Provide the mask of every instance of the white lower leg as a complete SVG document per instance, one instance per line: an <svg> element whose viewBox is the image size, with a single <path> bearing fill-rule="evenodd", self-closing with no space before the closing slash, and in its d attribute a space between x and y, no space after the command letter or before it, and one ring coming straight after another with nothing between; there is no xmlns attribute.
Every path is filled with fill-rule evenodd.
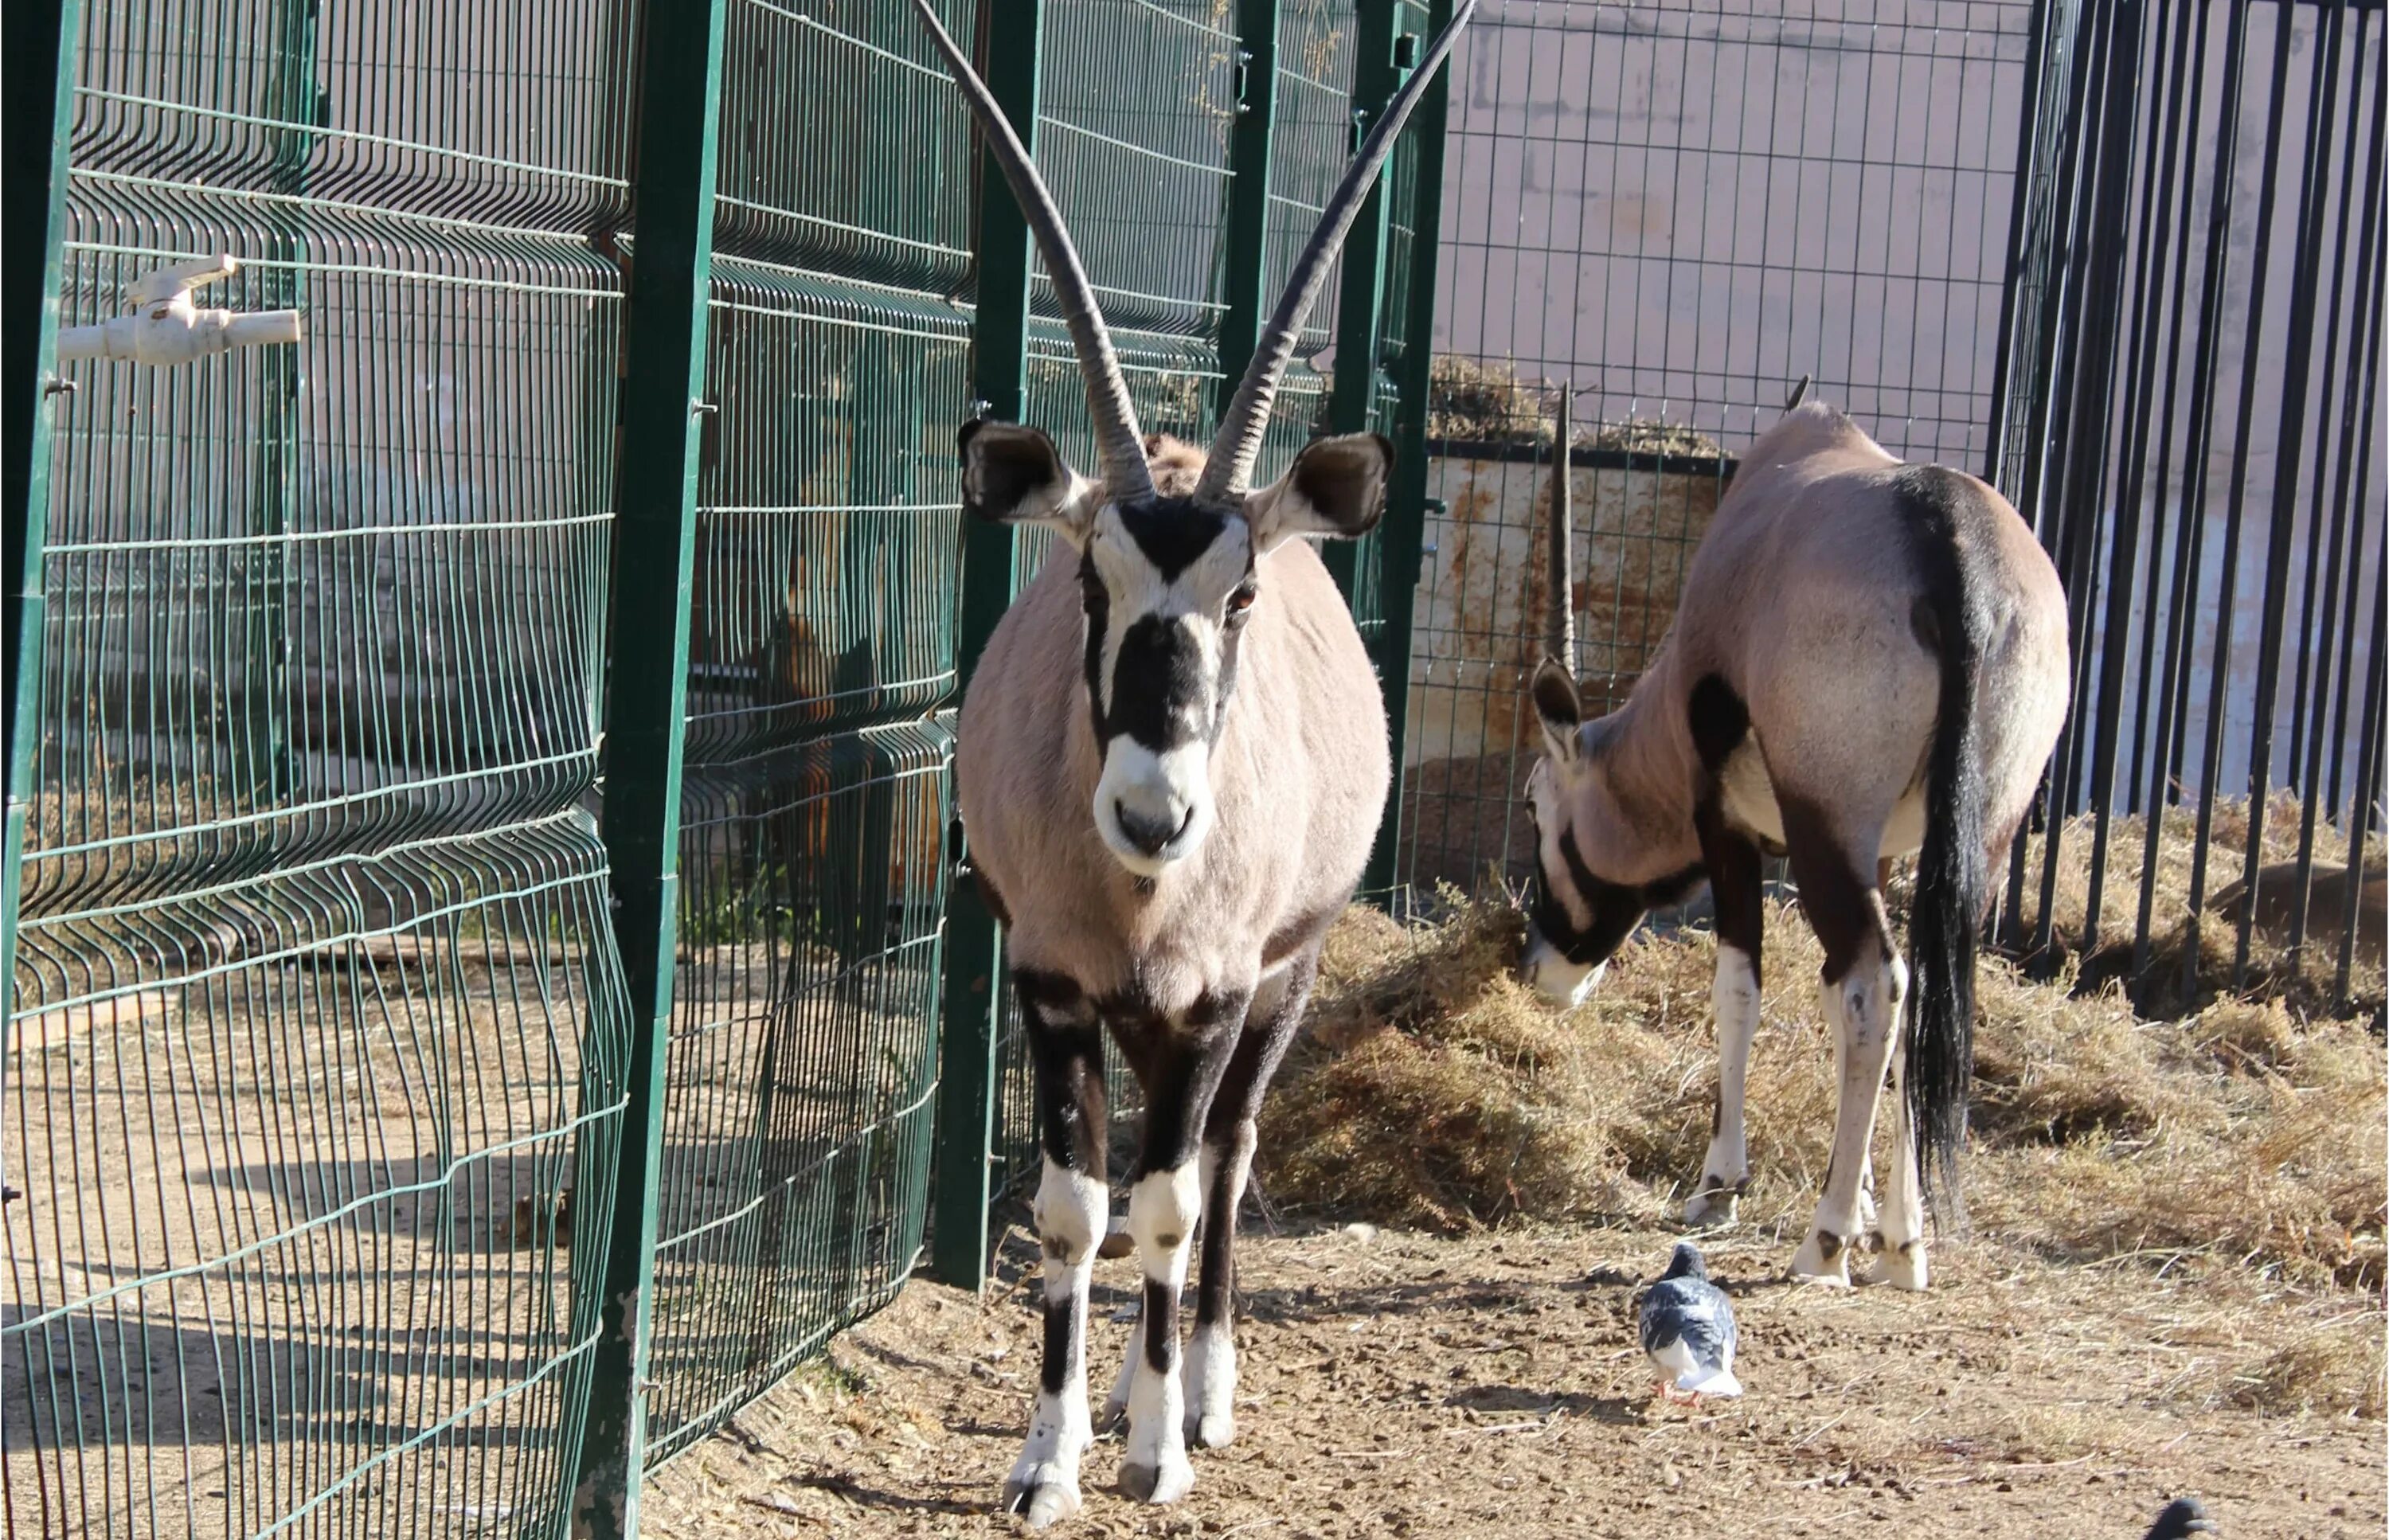
<svg viewBox="0 0 2389 1540"><path fill-rule="evenodd" d="M1191 1489L1194 1472L1187 1457L1184 1430L1186 1403L1175 1329L1175 1307L1185 1280L1194 1227L1202 1210L1199 1169L1191 1163L1172 1170L1151 1173L1140 1179L1131 1194L1128 1215L1147 1284L1143 1326L1128 1401L1129 1434L1120 1474L1121 1487L1132 1497L1155 1503L1175 1502Z"/></svg>
<svg viewBox="0 0 2389 1540"><path fill-rule="evenodd" d="M1898 1002L1905 994L1906 968L1900 961L1871 948L1838 984L1827 988L1827 1013L1836 1031L1839 1100L1832 1161L1809 1233L1791 1265L1795 1275L1847 1284L1850 1247L1861 1236L1861 1195L1874 1116L1897 1030Z"/></svg>
<svg viewBox="0 0 2389 1540"><path fill-rule="evenodd" d="M1236 1362L1233 1336L1233 1302L1228 1279L1213 1279L1207 1275L1203 1288L1206 1306L1214 1309L1215 1319L1199 1319L1191 1335L1186 1358L1187 1439L1199 1446L1221 1448L1233 1441ZM1207 1210L1204 1224L1207 1251L1211 1247L1214 1228L1227 1227L1229 1247L1257 1142L1256 1126L1249 1119L1239 1124L1224 1152L1207 1141L1200 1153L1199 1171ZM1215 1284L1222 1297L1213 1300Z"/></svg>
<svg viewBox="0 0 2389 1540"><path fill-rule="evenodd" d="M1043 1274L1049 1344L1059 1339L1059 1364L1050 1345L1027 1441L1004 1488L1005 1507L1021 1511L1032 1528L1075 1515L1080 1505L1078 1473L1080 1456L1092 1436L1087 1406L1085 1326L1094 1248L1104 1232L1108 1198L1104 1182L1069 1171L1047 1160L1033 1212L1044 1255Z"/></svg>
<svg viewBox="0 0 2389 1540"><path fill-rule="evenodd" d="M1897 1287L1923 1292L1928 1283L1921 1185L1916 1161L1916 1133L1906 1092L1903 1059L1896 1051L1891 1061L1896 1134L1886 1186L1886 1203L1883 1217L1883 1281Z"/></svg>
<svg viewBox="0 0 2389 1540"><path fill-rule="evenodd" d="M1748 1062L1759 1018L1759 980L1749 955L1735 946L1719 944L1712 994L1718 1045L1718 1084L1716 1117L1698 1188L1686 1205L1684 1218L1692 1226L1731 1223L1736 1216L1737 1200L1748 1177L1744 1109Z"/></svg>

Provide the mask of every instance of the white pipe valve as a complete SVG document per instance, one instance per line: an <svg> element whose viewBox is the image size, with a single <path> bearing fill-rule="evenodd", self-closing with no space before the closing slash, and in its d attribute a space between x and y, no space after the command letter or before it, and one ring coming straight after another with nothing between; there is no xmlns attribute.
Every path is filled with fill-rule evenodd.
<svg viewBox="0 0 2389 1540"><path fill-rule="evenodd" d="M238 347L297 343L302 337L300 316L296 309L241 313L196 307L191 290L231 277L240 270L237 261L229 255L190 258L145 274L130 287L125 299L138 312L96 325L60 328L56 348L59 361L109 358L158 365L182 364Z"/></svg>

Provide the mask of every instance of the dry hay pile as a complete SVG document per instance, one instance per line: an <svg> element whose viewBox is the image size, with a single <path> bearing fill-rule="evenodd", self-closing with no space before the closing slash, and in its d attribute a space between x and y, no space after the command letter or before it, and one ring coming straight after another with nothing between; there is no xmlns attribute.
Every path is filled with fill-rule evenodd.
<svg viewBox="0 0 2389 1540"><path fill-rule="evenodd" d="M2284 1000L2293 1010L2317 1014L2336 1009L2341 909L2331 909L2328 927L2311 917L2306 946L2293 955L2285 932L2260 924L2253 935L2245 974L2233 986L2239 912L2229 902L2242 875L2250 824L2248 800L2217 798L2212 816L2208 861L2195 942L2189 923L2197 814L2193 807L2167 808L2159 834L2149 967L2133 987L2135 1002L2146 1016L2181 1017L2231 996ZM2061 837L2051 916L2051 963L2093 988L2131 974L2148 823L2134 814L2111 820L2099 928L2093 936L2086 925L2095 826L2088 815L2069 821ZM2378 1017L2383 1009L2384 981L2378 914L2364 915L2348 992L2353 1014ZM2296 859L2303 808L2293 793L2278 790L2267 801L2258 857L2265 866ZM2316 869L2344 868L2349 855L2344 834L2319 821L2312 857ZM2038 921L2043 844L2036 837L2026 861L2024 916ZM2384 862L2384 846L2377 834L2368 840L2362 870L2378 873ZM2260 920L2275 906L2260 901Z"/></svg>
<svg viewBox="0 0 2389 1540"><path fill-rule="evenodd" d="M1483 362L1457 355L1438 354L1432 363L1427 434L1431 439L1455 442L1546 446L1552 442L1558 391L1555 387L1527 383L1512 363ZM1706 458L1722 455L1718 440L1686 425L1645 418L1630 418L1621 422L1579 426L1575 441L1596 449Z"/></svg>
<svg viewBox="0 0 2389 1540"><path fill-rule="evenodd" d="M1270 1199L1349 1217L1449 1231L1519 1219L1664 1223L1698 1173L1710 1129L1716 1068L1709 994L1715 941L1704 932L1642 933L1627 945L1586 1006L1562 1013L1512 978L1521 921L1501 901L1460 904L1441 925L1409 930L1374 910L1355 909L1330 936L1311 1026L1265 1108L1261 1177ZM2178 1023L2145 1022L2114 987L2086 994L2028 980L2005 961L1984 960L1969 1198L1977 1228L2068 1262L2142 1255L2245 1266L2301 1285L2379 1290L2383 1280L2384 1101L2382 1047L2366 1023L2294 1017L2281 1003L2222 1002ZM1833 1109L1831 1052L1816 984L1822 957L1803 919L1781 905L1768 922L1763 1013L1748 1088L1752 1183L1743 1218L1796 1231L1821 1181ZM1890 1127L1878 1119L1879 1162Z"/></svg>

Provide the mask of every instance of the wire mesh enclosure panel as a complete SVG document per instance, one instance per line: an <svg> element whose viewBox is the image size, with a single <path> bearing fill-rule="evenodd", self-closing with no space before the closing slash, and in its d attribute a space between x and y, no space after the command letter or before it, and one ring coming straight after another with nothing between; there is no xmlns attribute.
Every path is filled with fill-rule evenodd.
<svg viewBox="0 0 2389 1540"><path fill-rule="evenodd" d="M2379 385L2383 259L2384 24L2378 6L2234 3L2140 6L2106 0L2058 11L2035 141L1999 472L2062 567L2074 608L2075 713L2052 767L2040 836L2021 842L2009 875L2005 935L2050 960L2076 954L2088 978L2128 973L2145 1003L2170 1004L2255 983L2316 1004L2380 1008L2381 974L2384 486Z"/></svg>
<svg viewBox="0 0 2389 1540"><path fill-rule="evenodd" d="M1772 420L1802 375L1897 455L1986 467L2018 137L2035 12L2021 0L1874 0L1833 7L1721 0L1623 5L1515 0L1488 9L1460 46L1444 182L1430 426L1434 495L1412 668L1400 876L1416 889L1526 874L1529 838L1518 795L1533 750L1524 685L1541 650L1552 421L1557 389L1574 388L1574 666L1596 710L1620 703L1665 634L1683 573L1744 443Z"/></svg>
<svg viewBox="0 0 2389 1540"><path fill-rule="evenodd" d="M1031 1165L1017 1024L996 1044L993 1139L938 1140L965 569L954 438L987 372L987 179L974 126L907 0L817 7L712 0L697 31L640 4L192 0L85 6L74 38L61 301L70 325L124 319L156 269L228 256L198 305L299 313L299 338L170 365L93 358L60 364L48 401L46 524L10 508L9 539L39 543L35 745L10 775L31 821L9 935L0 1495L10 1529L48 1534L559 1534L632 1512L630 1487L891 1294L922 1254L934 1151L1010 1179ZM1111 321L1145 427L1207 440L1243 303L1276 283L1429 13L1410 0L1361 23L1350 4L1055 0L1042 11L1039 151ZM1375 234L1343 276L1373 320L1334 374L1300 362L1279 393L1261 477L1331 423L1400 426L1422 149L1400 150ZM1004 363L1026 384L1019 407L1083 467L1096 465L1080 373L1047 283L1034 275ZM1376 546L1341 569L1373 638L1392 648ZM1252 127L1250 49L1267 27L1284 109ZM946 25L985 56L998 7L950 0ZM990 570L1015 590L1048 554L1028 539ZM695 73L718 110L685 112L659 85ZM1322 363L1338 335L1333 296L1308 337Z"/></svg>
<svg viewBox="0 0 2389 1540"><path fill-rule="evenodd" d="M178 259L230 254L241 268L200 303L303 312L304 340L166 368L105 360L61 364L54 414L38 721L6 1062L5 1507L12 1531L53 1534L448 1532L486 1514L534 1534L556 1530L574 1470L556 1432L584 1393L596 1305L574 1241L608 1228L628 1024L607 909L607 860L582 801L595 772L620 277L586 237L623 210L625 19L618 7L196 4L83 6L68 166L63 307L70 325L124 315L136 280Z"/></svg>

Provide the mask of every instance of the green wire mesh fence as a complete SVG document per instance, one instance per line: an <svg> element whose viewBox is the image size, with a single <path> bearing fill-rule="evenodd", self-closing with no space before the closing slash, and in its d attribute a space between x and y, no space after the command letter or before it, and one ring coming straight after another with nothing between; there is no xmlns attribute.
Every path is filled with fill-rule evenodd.
<svg viewBox="0 0 2389 1540"><path fill-rule="evenodd" d="M671 641L620 627L622 592L669 617L677 590L618 559L624 466L667 449L627 401L625 329L642 293L632 202L652 19L639 5L341 0L66 4L73 132L63 145L62 324L107 322L145 274L198 254L237 259L200 305L300 312L303 339L165 367L108 359L61 363L30 440L50 469L46 503L7 514L34 544L31 741L12 747L11 794L32 806L8 932L0 1507L11 1534L564 1534L607 1468L581 1441L613 1397L645 1397L641 1470L689 1445L896 1289L922 1254L935 1161L986 1162L995 1195L1033 1165L1017 1031L999 1039L993 1139L937 1139L962 549L952 436L986 371L977 285L990 216L971 123L903 0L818 6L722 0L713 189L689 538L671 1000L652 1084L608 840L605 753ZM1041 19L1040 153L1106 307L1148 429L1207 437L1246 292L1272 293L1371 106L1438 8L1304 0L1009 0L940 6L957 37ZM1410 419L1421 155L1408 144L1394 161L1380 237L1358 243L1280 399L1262 475L1330 424L1399 429ZM1041 279L1031 284L1022 414L1092 465L1078 370ZM605 1368L603 1278L637 1243L646 1171L656 1186L644 1384ZM1345 574L1373 641L1400 581L1373 544ZM1356 294L1374 315L1353 363L1326 363ZM661 1112L654 1165L634 1145L651 1092ZM12 227L10 269L49 254ZM1253 52L1267 47L1275 93L1255 92ZM1016 585L1044 554L1020 541Z"/></svg>
<svg viewBox="0 0 2389 1540"><path fill-rule="evenodd" d="M6 1070L6 1515L14 1533L130 1534L449 1531L466 1514L556 1515L573 1470L556 1432L585 1393L595 1305L568 1235L610 1215L627 1025L607 916L606 857L581 800L594 776L620 276L584 237L623 210L620 17L593 6L454 13L435 31L390 7L131 4L90 6L81 20L60 300L69 324L106 320L141 274L193 253L231 253L243 266L207 303L304 310L302 346L239 350L173 370L101 360L60 365L42 585L46 602Z"/></svg>

